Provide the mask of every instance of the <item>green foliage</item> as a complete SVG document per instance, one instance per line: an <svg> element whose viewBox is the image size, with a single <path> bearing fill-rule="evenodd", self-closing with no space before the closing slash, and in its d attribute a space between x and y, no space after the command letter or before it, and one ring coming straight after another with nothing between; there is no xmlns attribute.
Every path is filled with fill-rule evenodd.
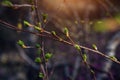
<svg viewBox="0 0 120 80"><path fill-rule="evenodd" d="M74 46L77 50L81 50L80 46L77 44L74 45Z"/></svg>
<svg viewBox="0 0 120 80"><path fill-rule="evenodd" d="M42 30L40 27L36 26L34 26L35 29L39 31L43 31Z"/></svg>
<svg viewBox="0 0 120 80"><path fill-rule="evenodd" d="M49 14L43 13L42 16L44 22L46 23L48 15Z"/></svg>
<svg viewBox="0 0 120 80"><path fill-rule="evenodd" d="M20 40L16 43L23 48L27 48L26 47L23 41L21 40Z"/></svg>
<svg viewBox="0 0 120 80"><path fill-rule="evenodd" d="M24 21L24 24L28 26L32 26L31 25L28 21Z"/></svg>
<svg viewBox="0 0 120 80"><path fill-rule="evenodd" d="M45 57L47 60L51 58L52 56L52 54L51 53L47 53L46 52Z"/></svg>
<svg viewBox="0 0 120 80"><path fill-rule="evenodd" d="M36 44L35 46L36 48L40 48L41 47L40 44Z"/></svg>
<svg viewBox="0 0 120 80"><path fill-rule="evenodd" d="M8 0L3 0L1 4L5 6L6 6L10 7L14 5Z"/></svg>
<svg viewBox="0 0 120 80"><path fill-rule="evenodd" d="M41 63L42 61L40 57L36 57L38 58L35 58L35 62L37 63Z"/></svg>
<svg viewBox="0 0 120 80"><path fill-rule="evenodd" d="M98 50L97 46L94 44L91 46L96 50Z"/></svg>
<svg viewBox="0 0 120 80"><path fill-rule="evenodd" d="M17 28L21 30L23 27L22 28L22 23L19 22L17 25Z"/></svg>
<svg viewBox="0 0 120 80"><path fill-rule="evenodd" d="M111 59L117 61L117 58L114 56L110 56Z"/></svg>
<svg viewBox="0 0 120 80"><path fill-rule="evenodd" d="M36 26L35 26L31 24L27 21L24 21L24 24L28 26L33 27L37 30L39 31L43 31L42 30L40 27ZM39 25L40 25L40 24L39 23Z"/></svg>
<svg viewBox="0 0 120 80"><path fill-rule="evenodd" d="M43 78L44 76L44 74L40 72L39 75L40 78Z"/></svg>
<svg viewBox="0 0 120 80"><path fill-rule="evenodd" d="M83 54L83 59L86 63L87 59L87 55L85 54Z"/></svg>
<svg viewBox="0 0 120 80"><path fill-rule="evenodd" d="M50 33L55 36L57 34L55 33L57 32L53 31Z"/></svg>
<svg viewBox="0 0 120 80"><path fill-rule="evenodd" d="M65 35L68 37L69 37L69 31L67 27L65 27L64 30Z"/></svg>
<svg viewBox="0 0 120 80"><path fill-rule="evenodd" d="M24 45L24 42L21 40L20 40L16 43L19 43L17 44L21 46Z"/></svg>

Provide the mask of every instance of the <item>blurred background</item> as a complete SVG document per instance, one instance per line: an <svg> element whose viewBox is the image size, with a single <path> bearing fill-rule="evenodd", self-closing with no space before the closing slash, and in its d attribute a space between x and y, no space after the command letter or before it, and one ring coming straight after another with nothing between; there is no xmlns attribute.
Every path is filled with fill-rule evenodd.
<svg viewBox="0 0 120 80"><path fill-rule="evenodd" d="M28 21L32 24L36 24L37 17L41 19L41 16L44 14L48 15L45 22L41 20L42 26L45 30L50 31L56 31L57 34L64 39L67 40L66 36L63 33L63 31L64 27L68 27L70 35L74 42L87 47L92 48L92 45L95 44L100 52L105 53L105 54L111 56L115 56L119 61L120 59L120 53L119 55L120 49L120 1L118 0L37 0L38 12L39 15L37 16L30 6L26 6L22 7L17 5L21 5L26 4L32 5L34 1L32 0L0 0L0 20L7 22L17 27L18 28L31 31L35 31L35 30L29 27L25 26L23 22L24 20ZM18 40L22 40L24 41L26 45L34 46L35 44L40 42L41 38L37 36L31 34L13 30L8 28L7 26L0 23L0 80L43 80L39 78L38 79L39 68L39 64L36 64L34 61L37 55L36 53L37 53L36 49L31 48L29 49L23 49L17 46L17 42ZM52 58L47 62L48 71L53 73L50 76L50 80L92 80L91 75L89 71L86 67L81 61L80 55L78 53L73 47L53 40L52 39L44 38L44 42L45 52L49 52L53 54ZM91 64L91 68L95 71L96 80L120 80L120 65L105 59L105 58L99 55L89 51L83 49L82 51L86 54L88 58L88 62ZM16 5L18 6L13 6Z"/></svg>

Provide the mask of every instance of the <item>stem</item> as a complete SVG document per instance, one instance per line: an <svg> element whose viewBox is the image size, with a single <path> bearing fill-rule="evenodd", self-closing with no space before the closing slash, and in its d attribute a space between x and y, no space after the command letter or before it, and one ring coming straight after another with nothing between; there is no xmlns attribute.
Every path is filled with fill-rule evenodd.
<svg viewBox="0 0 120 80"><path fill-rule="evenodd" d="M47 79L48 80L48 74L46 62L45 56L44 45L45 47L44 42L43 36L41 36L40 45L41 43L41 51L43 60L43 64L41 64L42 68L44 71L44 78L42 79L46 80ZM38 5L38 0L34 0L35 10L36 15L37 19L37 25L40 21L39 13L38 9L38 7L37 3ZM39 25L40 26L38 27L43 28L42 26L43 26L42 24L41 26ZM42 33L41 32L41 34L42 34Z"/></svg>
<svg viewBox="0 0 120 80"><path fill-rule="evenodd" d="M19 31L25 32L39 36L45 37L58 41L71 46L74 46L72 43L62 39L62 37L60 41L58 38L57 38L51 35L51 33L43 29L43 33L46 32L47 32L46 35L44 34L39 33L35 32L33 32L25 30L19 29L16 27L8 23L1 20L0 19L0 23L4 24L2 25L8 25L6 27L14 30ZM89 48L81 45L79 45L79 47L87 50L95 53L102 56L103 57L104 57L116 63L120 64L120 61L118 61L113 59L112 60L110 56L105 55L105 53L100 52L100 51ZM48 35L47 36L47 34L48 34Z"/></svg>

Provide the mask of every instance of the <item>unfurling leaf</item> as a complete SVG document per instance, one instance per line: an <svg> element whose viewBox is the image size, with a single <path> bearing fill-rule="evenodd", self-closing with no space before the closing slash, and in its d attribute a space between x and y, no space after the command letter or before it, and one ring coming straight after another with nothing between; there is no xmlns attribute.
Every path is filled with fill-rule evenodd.
<svg viewBox="0 0 120 80"><path fill-rule="evenodd" d="M34 25L31 25L28 21L24 21L24 24L31 27L32 26Z"/></svg>
<svg viewBox="0 0 120 80"><path fill-rule="evenodd" d="M96 50L98 50L97 46L94 44L91 46Z"/></svg>
<svg viewBox="0 0 120 80"><path fill-rule="evenodd" d="M37 57L35 60L36 63L41 63L42 61L40 57Z"/></svg>
<svg viewBox="0 0 120 80"><path fill-rule="evenodd" d="M36 44L35 46L36 48L40 48L41 47L40 44Z"/></svg>
<svg viewBox="0 0 120 80"><path fill-rule="evenodd" d="M65 27L64 30L65 35L68 37L69 37L69 31L67 27Z"/></svg>
<svg viewBox="0 0 120 80"><path fill-rule="evenodd" d="M111 59L117 61L117 58L114 56L110 56Z"/></svg>
<svg viewBox="0 0 120 80"><path fill-rule="evenodd" d="M27 48L26 47L23 41L21 40L20 40L16 43L23 48Z"/></svg>
<svg viewBox="0 0 120 80"><path fill-rule="evenodd" d="M5 6L6 6L10 7L14 5L9 1L7 0L3 0L1 4Z"/></svg>
<svg viewBox="0 0 120 80"><path fill-rule="evenodd" d="M45 23L46 23L48 15L49 14L44 14L46 13L42 14L44 24Z"/></svg>
<svg viewBox="0 0 120 80"><path fill-rule="evenodd" d="M77 44L74 45L74 46L77 50L81 50L80 46Z"/></svg>
<svg viewBox="0 0 120 80"><path fill-rule="evenodd" d="M42 28L38 27L39 26L34 26L35 29L39 31L42 31Z"/></svg>
<svg viewBox="0 0 120 80"><path fill-rule="evenodd" d="M83 59L86 63L87 59L87 55L85 54L83 54Z"/></svg>
<svg viewBox="0 0 120 80"><path fill-rule="evenodd" d="M46 53L45 56L46 59L50 59L52 56L52 54L50 53Z"/></svg>
<svg viewBox="0 0 120 80"><path fill-rule="evenodd" d="M20 29L21 31L22 27L22 23L19 22L17 25L18 29Z"/></svg>
<svg viewBox="0 0 120 80"><path fill-rule="evenodd" d="M55 36L57 34L55 33L57 32L53 31L50 33Z"/></svg>
<svg viewBox="0 0 120 80"><path fill-rule="evenodd" d="M44 74L40 72L39 75L40 78L43 78L44 76Z"/></svg>

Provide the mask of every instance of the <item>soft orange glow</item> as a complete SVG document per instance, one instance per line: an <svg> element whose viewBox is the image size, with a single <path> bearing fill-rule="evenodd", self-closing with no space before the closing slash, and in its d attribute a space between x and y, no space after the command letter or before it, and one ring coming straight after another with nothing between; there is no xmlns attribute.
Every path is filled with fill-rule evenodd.
<svg viewBox="0 0 120 80"><path fill-rule="evenodd" d="M72 33L70 34L77 38L78 37L80 36L78 35L74 35L74 34L75 33L79 30L78 27L84 26L85 28L85 26L89 27L94 25L95 21L104 20L105 18L104 26L105 24L105 28L103 25L103 28L107 29L109 31L113 31L117 29L118 29L118 24L115 19L114 21L113 15L114 15L113 13L114 9L116 10L114 6L114 5L118 5L114 2L118 2L117 1L109 0L39 0L41 1L37 4L39 4L39 9L40 7L41 12L43 12L47 13L50 18L50 19L49 23L50 21L53 25L54 24L55 27L60 28L65 26L65 25L69 26L70 29L73 33L72 35ZM80 26L76 26L76 24L74 24L74 22L78 24L80 24ZM95 27L98 28L98 27L99 26Z"/></svg>
<svg viewBox="0 0 120 80"><path fill-rule="evenodd" d="M75 15L77 12L77 15L83 15L81 16L86 15L92 15L97 16L93 14L96 14L97 10L98 12L100 7L99 2L98 4L96 0L42 0L44 1L40 2L40 7L42 5L43 10L50 13L51 14L55 14L65 16L69 16L70 18L70 15Z"/></svg>

